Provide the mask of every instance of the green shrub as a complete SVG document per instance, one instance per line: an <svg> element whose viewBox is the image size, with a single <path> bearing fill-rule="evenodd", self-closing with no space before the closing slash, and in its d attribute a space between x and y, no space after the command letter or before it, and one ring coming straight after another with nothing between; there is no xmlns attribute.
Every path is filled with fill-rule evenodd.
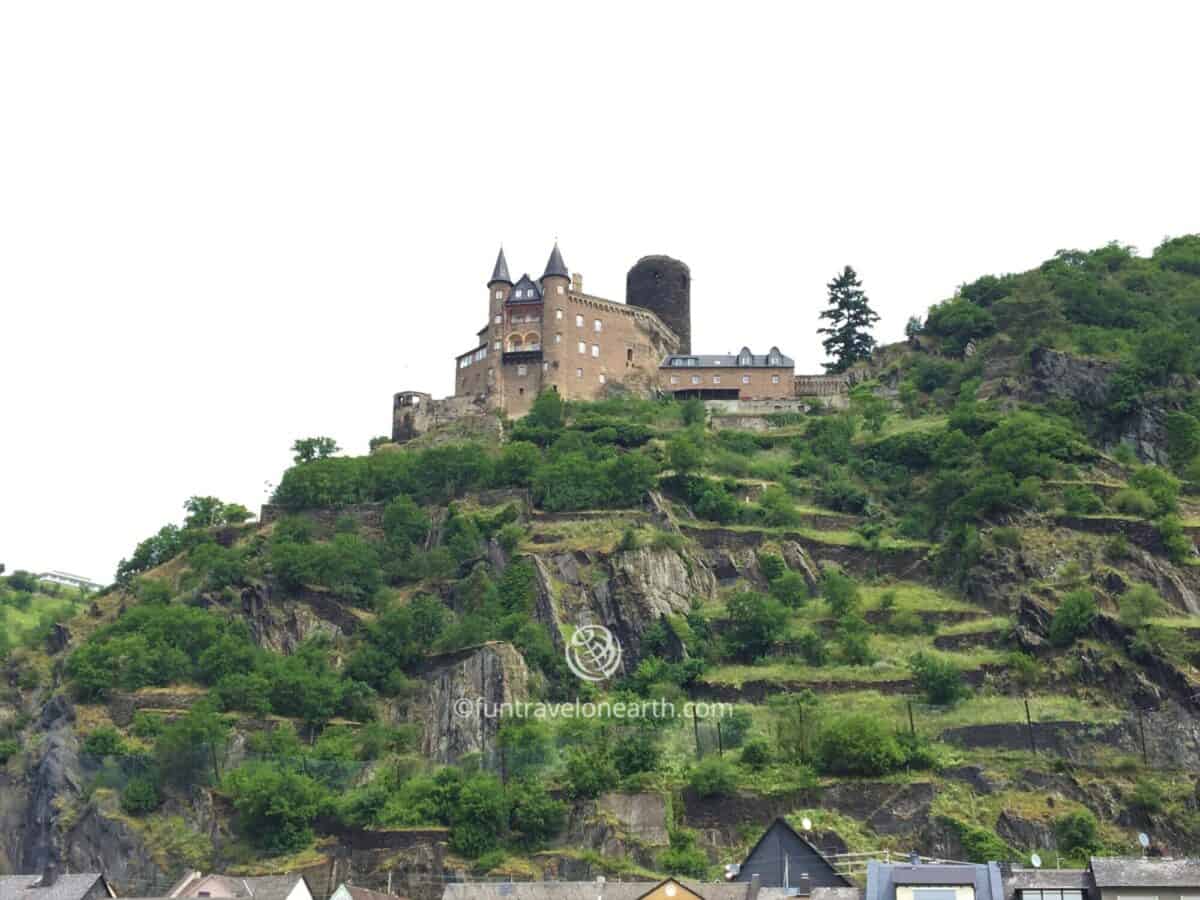
<svg viewBox="0 0 1200 900"><path fill-rule="evenodd" d="M827 602L834 617L839 619L858 606L860 594L857 583L849 576L835 569L831 569L824 574L821 586L822 595Z"/></svg>
<svg viewBox="0 0 1200 900"><path fill-rule="evenodd" d="M1144 624L1146 620L1162 614L1166 604L1154 588L1147 584L1135 584L1126 591L1119 601L1119 615L1121 623L1131 628L1137 628Z"/></svg>
<svg viewBox="0 0 1200 900"><path fill-rule="evenodd" d="M1098 613L1096 600L1091 590L1081 589L1068 593L1054 613L1049 629L1048 636L1052 644L1061 647L1070 646L1077 639L1087 633Z"/></svg>
<svg viewBox="0 0 1200 900"><path fill-rule="evenodd" d="M97 757L124 755L125 749L124 742L119 732L111 726L100 726L89 733L83 741L83 749L85 753Z"/></svg>
<svg viewBox="0 0 1200 900"><path fill-rule="evenodd" d="M1131 555L1131 548L1128 539L1122 534L1116 534L1107 539L1104 546L1104 554L1107 559L1114 562L1119 562L1128 559Z"/></svg>
<svg viewBox="0 0 1200 900"><path fill-rule="evenodd" d="M818 769L825 774L865 776L884 775L902 768L907 761L907 755L896 736L879 717L856 713L849 713L832 719L824 724L817 736L815 754Z"/></svg>
<svg viewBox="0 0 1200 900"><path fill-rule="evenodd" d="M1089 810L1080 810L1063 815L1055 820L1054 827L1059 847L1064 853L1088 856L1098 853L1102 848L1099 836L1098 824L1094 815Z"/></svg>
<svg viewBox="0 0 1200 900"><path fill-rule="evenodd" d="M827 664L829 657L829 651L824 637L816 631L810 628L806 628L797 633L795 640L801 657L810 665L819 667Z"/></svg>
<svg viewBox="0 0 1200 900"><path fill-rule="evenodd" d="M609 755L603 748L589 747L571 747L566 754L565 779L566 793L571 798L595 798L601 793L615 786L619 777Z"/></svg>
<svg viewBox="0 0 1200 900"><path fill-rule="evenodd" d="M525 849L535 849L542 846L561 831L566 821L566 803L552 797L542 782L532 779L512 783L508 789L511 805L510 824L518 843Z"/></svg>
<svg viewBox="0 0 1200 900"><path fill-rule="evenodd" d="M120 801L122 809L129 814L137 816L145 815L157 809L161 803L161 798L158 787L155 781L145 776L131 778L121 793Z"/></svg>
<svg viewBox="0 0 1200 900"><path fill-rule="evenodd" d="M744 707L735 707L729 716L721 718L718 722L720 728L723 746L727 748L736 748L742 745L753 724L753 716L750 710Z"/></svg>
<svg viewBox="0 0 1200 900"><path fill-rule="evenodd" d="M782 557L778 554L766 552L758 553L758 564L764 578L769 582L773 581L781 576L787 571L787 567Z"/></svg>
<svg viewBox="0 0 1200 900"><path fill-rule="evenodd" d="M20 750L20 746L17 740L11 737L0 739L0 765L6 764L10 758L14 757Z"/></svg>
<svg viewBox="0 0 1200 900"><path fill-rule="evenodd" d="M782 634L787 624L788 611L777 599L754 592L741 592L729 599L727 606L729 621L729 628L725 636L727 651L731 656L746 660L752 660L764 655Z"/></svg>
<svg viewBox="0 0 1200 900"><path fill-rule="evenodd" d="M770 582L769 591L774 598L789 607L795 608L803 605L809 596L809 589L807 581L799 572L788 571Z"/></svg>
<svg viewBox="0 0 1200 900"><path fill-rule="evenodd" d="M1089 515L1098 513L1103 510L1103 504L1100 498L1090 489L1081 485L1069 485L1063 488L1062 495L1063 507L1066 512L1073 515Z"/></svg>
<svg viewBox="0 0 1200 900"><path fill-rule="evenodd" d="M742 749L740 760L743 765L752 770L760 770L770 763L771 755L771 747L769 741L762 737L758 737L746 742Z"/></svg>
<svg viewBox="0 0 1200 900"><path fill-rule="evenodd" d="M1154 466L1142 466L1137 468L1128 480L1131 487L1141 490L1151 498L1155 505L1157 515L1167 515L1176 511L1180 485L1180 481L1167 470Z"/></svg>
<svg viewBox="0 0 1200 900"><path fill-rule="evenodd" d="M997 546L1003 547L1014 550L1019 550L1021 547L1021 534L1020 529L1012 527L996 527L990 532L992 539Z"/></svg>
<svg viewBox="0 0 1200 900"><path fill-rule="evenodd" d="M693 766L689 778L689 785L695 793L701 797L709 797L731 793L736 789L737 779L736 770L732 764L720 756L708 756Z"/></svg>
<svg viewBox="0 0 1200 900"><path fill-rule="evenodd" d="M1194 554L1194 544L1191 538L1184 530L1181 520L1176 515L1167 515L1158 520L1156 527L1168 556L1174 563L1181 564Z"/></svg>
<svg viewBox="0 0 1200 900"><path fill-rule="evenodd" d="M923 651L915 654L908 660L917 687L923 692L928 703L941 706L951 705L970 695L970 690L964 681L961 669L949 659Z"/></svg>
<svg viewBox="0 0 1200 900"><path fill-rule="evenodd" d="M1138 779L1128 799L1130 807L1144 813L1151 814L1162 812L1166 804L1166 794L1158 783L1147 778L1143 777Z"/></svg>
<svg viewBox="0 0 1200 900"><path fill-rule="evenodd" d="M695 834L679 829L674 829L669 832L670 847L658 856L658 870L673 876L706 879L711 866L706 852L696 844Z"/></svg>

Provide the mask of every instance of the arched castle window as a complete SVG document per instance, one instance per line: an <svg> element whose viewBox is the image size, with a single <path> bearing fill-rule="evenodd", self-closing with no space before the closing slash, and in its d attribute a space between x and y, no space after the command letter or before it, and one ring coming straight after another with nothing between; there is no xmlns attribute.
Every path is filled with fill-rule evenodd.
<svg viewBox="0 0 1200 900"><path fill-rule="evenodd" d="M518 334L513 334L508 339L508 347L509 351L517 351L521 349L523 342L522 336Z"/></svg>

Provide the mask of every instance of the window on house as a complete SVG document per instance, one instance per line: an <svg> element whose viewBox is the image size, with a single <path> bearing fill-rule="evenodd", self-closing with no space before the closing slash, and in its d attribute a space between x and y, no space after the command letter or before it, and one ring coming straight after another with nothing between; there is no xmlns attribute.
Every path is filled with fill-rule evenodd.
<svg viewBox="0 0 1200 900"><path fill-rule="evenodd" d="M691 378L691 384L697 385L701 383L701 377L697 375L693 375Z"/></svg>
<svg viewBox="0 0 1200 900"><path fill-rule="evenodd" d="M778 375L772 375L771 382L772 380L772 384L779 384L780 382L780 376Z"/></svg>
<svg viewBox="0 0 1200 900"><path fill-rule="evenodd" d="M680 382L679 376L672 375L670 378L670 383L674 385Z"/></svg>
<svg viewBox="0 0 1200 900"><path fill-rule="evenodd" d="M594 331L599 334L602 330L602 324L601 320L597 319L594 322Z"/></svg>
<svg viewBox="0 0 1200 900"><path fill-rule="evenodd" d="M1028 890L1022 889L1020 893L1022 900L1082 900L1083 890ZM1180 900L1195 900L1184 895Z"/></svg>
<svg viewBox="0 0 1200 900"><path fill-rule="evenodd" d="M557 288L557 292L560 296L561 295L565 293L565 289L563 285L558 285Z"/></svg>
<svg viewBox="0 0 1200 900"><path fill-rule="evenodd" d="M578 348L578 352L581 354L586 354L587 350L585 342L581 341L577 344Z"/></svg>
<svg viewBox="0 0 1200 900"><path fill-rule="evenodd" d="M593 344L591 347L591 354L593 358L598 358L600 349L599 345Z"/></svg>
<svg viewBox="0 0 1200 900"><path fill-rule="evenodd" d="M501 324L503 320L503 316L501 314L497 314L494 318L494 324Z"/></svg>
<svg viewBox="0 0 1200 900"><path fill-rule="evenodd" d="M577 378L582 378L583 374L583 372L582 368L577 368L576 370L576 374Z"/></svg>
<svg viewBox="0 0 1200 900"><path fill-rule="evenodd" d="M751 376L747 375L742 375L742 384L750 384L751 380Z"/></svg>
<svg viewBox="0 0 1200 900"><path fill-rule="evenodd" d="M717 375L714 375L712 380L714 385L715 384L720 384L721 382L721 376Z"/></svg>
<svg viewBox="0 0 1200 900"><path fill-rule="evenodd" d="M578 313L575 317L575 323L577 327L584 327L584 316Z"/></svg>
<svg viewBox="0 0 1200 900"><path fill-rule="evenodd" d="M517 370L517 376L527 376L527 365L518 365Z"/></svg>

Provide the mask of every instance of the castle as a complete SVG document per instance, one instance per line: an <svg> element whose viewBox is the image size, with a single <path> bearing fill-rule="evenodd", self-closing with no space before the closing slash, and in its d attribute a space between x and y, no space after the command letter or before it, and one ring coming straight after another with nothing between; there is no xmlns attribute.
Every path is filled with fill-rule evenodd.
<svg viewBox="0 0 1200 900"><path fill-rule="evenodd" d="M690 299L691 274L687 264L666 256L644 256L627 272L625 303L584 293L581 274L569 272L556 242L540 278L523 274L514 282L502 247L487 283L487 322L477 332L473 347L455 358L455 390L452 398L435 402L428 394L408 390L394 395L393 441L407 440L443 419L455 419L481 410L500 411L513 418L526 414L539 392L552 389L568 400L596 400L617 388L646 396L661 394L747 404L762 401L778 404L806 397L829 398L845 392L845 382L839 377L794 375L794 363L775 346L761 356L744 347L735 355L692 354Z"/></svg>

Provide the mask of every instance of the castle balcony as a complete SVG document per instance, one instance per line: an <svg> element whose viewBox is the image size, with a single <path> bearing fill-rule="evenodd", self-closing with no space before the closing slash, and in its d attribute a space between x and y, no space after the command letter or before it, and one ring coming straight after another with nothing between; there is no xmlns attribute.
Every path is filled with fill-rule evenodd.
<svg viewBox="0 0 1200 900"><path fill-rule="evenodd" d="M527 345L518 350L513 350L505 351L502 355L502 361L504 364L513 363L539 363L542 359L542 354L540 345L527 346Z"/></svg>

